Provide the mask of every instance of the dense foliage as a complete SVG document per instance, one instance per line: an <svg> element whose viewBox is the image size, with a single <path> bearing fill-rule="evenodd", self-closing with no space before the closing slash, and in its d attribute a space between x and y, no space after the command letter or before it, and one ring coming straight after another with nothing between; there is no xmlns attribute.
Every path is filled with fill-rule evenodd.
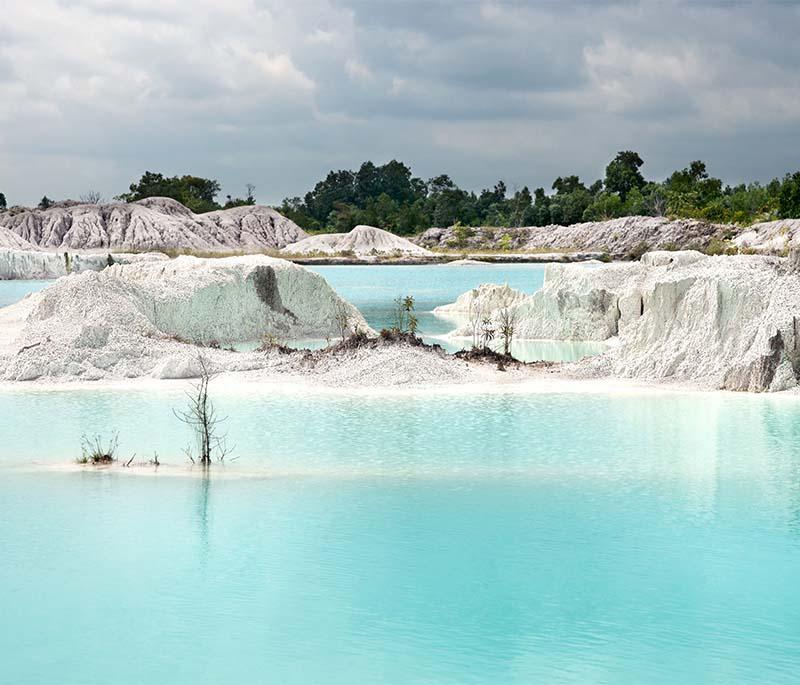
<svg viewBox="0 0 800 685"><path fill-rule="evenodd" d="M478 193L463 190L445 173L426 180L413 176L410 167L395 159L379 167L368 160L356 171L347 170L331 171L302 197L285 198L279 210L306 230L346 232L359 224L374 225L402 235L416 233L432 226L486 226L509 227L574 223L635 215L668 216L705 219L712 222L745 224L771 219L800 218L800 171L773 180L764 185L758 182L729 186L708 174L704 161L694 161L660 182L646 180L641 171L644 161L636 151L621 151L606 166L604 177L587 186L576 174L555 179L548 194L543 187L531 192L527 186L510 191L502 180ZM197 213L255 204L254 185L248 184L245 198L227 196L223 204L216 202L221 186L217 180L188 175L170 177L148 171L117 199L130 202L156 196L171 197ZM54 203L45 195L38 205L43 210ZM89 193L82 200L100 202L99 194ZM0 192L0 210L7 208L5 196Z"/></svg>
<svg viewBox="0 0 800 685"><path fill-rule="evenodd" d="M188 175L181 176L167 177L160 173L146 171L139 181L130 185L129 192L121 195L117 198L129 202L145 199L149 197L168 197L176 200L196 213L200 213L243 205L255 205L254 193L255 187L250 184L247 185L247 195L245 199L227 197L227 202L223 205L218 204L215 199L221 188L220 184L217 180Z"/></svg>
<svg viewBox="0 0 800 685"><path fill-rule="evenodd" d="M532 225L567 224L632 215L666 215L745 224L772 218L800 217L800 171L762 186L758 182L731 187L707 174L705 162L695 161L662 182L647 181L641 172L644 162L637 152L621 150L606 167L604 177L587 186L575 175L556 178L549 194L539 187L532 194L527 186L510 193L503 180L477 194L460 189L447 174L425 180L413 176L409 166L395 160L379 167L367 160L357 171L346 170L332 171L302 197L285 198L280 211L307 230L346 232L358 224L374 225L401 234L411 234L432 226L449 226L458 222L466 226L486 225L512 227Z"/></svg>

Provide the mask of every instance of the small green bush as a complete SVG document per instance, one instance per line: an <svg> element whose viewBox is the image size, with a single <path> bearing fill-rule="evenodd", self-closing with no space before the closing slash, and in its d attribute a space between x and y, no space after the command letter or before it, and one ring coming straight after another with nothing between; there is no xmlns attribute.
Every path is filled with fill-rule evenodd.
<svg viewBox="0 0 800 685"><path fill-rule="evenodd" d="M636 261L640 259L642 255L651 250L651 246L647 243L643 241L633 248L626 254L626 258L632 261Z"/></svg>
<svg viewBox="0 0 800 685"><path fill-rule="evenodd" d="M703 251L708 255L712 256L725 255L734 255L738 253L738 250L734 244L729 241L715 237L713 237Z"/></svg>
<svg viewBox="0 0 800 685"><path fill-rule="evenodd" d="M102 436L96 435L90 438L84 434L81 439L82 455L76 461L80 464L103 465L112 463L117 460L115 454L118 447L118 434L114 433L106 445Z"/></svg>

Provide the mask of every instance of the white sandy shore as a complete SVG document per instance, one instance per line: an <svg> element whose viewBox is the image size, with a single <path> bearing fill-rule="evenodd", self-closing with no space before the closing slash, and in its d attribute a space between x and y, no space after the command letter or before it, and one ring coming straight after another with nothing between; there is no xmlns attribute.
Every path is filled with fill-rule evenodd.
<svg viewBox="0 0 800 685"><path fill-rule="evenodd" d="M321 384L311 375L270 374L261 371L224 373L214 378L212 387L214 394L230 397L267 395L298 396L415 397L435 395L439 397L470 397L484 395L588 394L618 396L667 395L705 395L752 400L776 399L796 401L800 396L800 391L795 389L770 393L745 393L705 388L685 383L616 378L578 378L542 369L526 369L499 379L500 373L487 365L478 372L486 378L467 382L382 386L340 386ZM191 388L195 379L161 379L144 377L132 379L56 381L45 379L29 382L0 382L0 393L118 392L154 392L167 394L180 394ZM477 363L470 367L481 367Z"/></svg>
<svg viewBox="0 0 800 685"><path fill-rule="evenodd" d="M521 469L517 468L474 466L469 465L441 468L416 465L412 467L386 467L342 464L314 467L299 465L295 467L265 465L256 466L243 460L231 463L215 463L207 469L185 462L162 463L157 467L140 461L126 468L121 462L102 466L83 465L73 462L52 463L34 462L0 467L0 473L49 473L69 476L104 477L125 476L149 478L181 478L216 481L223 480L241 480L320 479L345 481L384 480L389 479L407 481L421 480L456 481L474 480L485 484L488 479L511 479L517 483L521 478L539 481L569 477L597 480L604 478L613 479L615 476L597 470L590 465L543 465Z"/></svg>

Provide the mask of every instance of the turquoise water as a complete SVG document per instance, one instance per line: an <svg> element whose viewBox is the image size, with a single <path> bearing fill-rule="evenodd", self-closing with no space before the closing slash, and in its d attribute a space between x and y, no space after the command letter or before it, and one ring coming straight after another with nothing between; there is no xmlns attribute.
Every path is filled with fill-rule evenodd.
<svg viewBox="0 0 800 685"><path fill-rule="evenodd" d="M397 296L410 294L414 296L421 334L425 342L439 344L451 353L469 345L469 341L445 340L440 337L457 327L452 321L434 316L431 312L435 307L452 302L461 294L483 283L506 283L521 291L531 293L542 287L544 271L543 265L527 264L493 265L493 264L462 266L324 266L311 269L324 276L335 290L358 307L372 328L379 330L393 325L393 301ZM513 342L511 352L517 358L524 361L546 360L557 361L570 361L605 351L604 343L568 341L528 341L518 340ZM24 294L38 290L47 285L48 281L0 281L0 307L18 301ZM294 346L309 347L313 349L325 346L325 340L287 341ZM235 345L238 350L254 350L261 342L255 341Z"/></svg>
<svg viewBox="0 0 800 685"><path fill-rule="evenodd" d="M440 337L457 327L451 320L433 316L432 311L435 307L455 301L459 295L483 283L507 284L520 291L532 293L541 288L544 278L544 266L537 264L486 264L457 266L338 266L316 267L312 269L325 277L334 289L359 308L372 328L379 330L393 325L393 300L402 294L414 296L421 335L426 342L439 344L451 353L472 344L467 340L445 340ZM548 360L553 361L571 361L590 355L599 354L607 349L603 343L567 341L526 341L518 340L513 342L511 352L517 358L524 361ZM494 345L500 350L501 344L499 339Z"/></svg>
<svg viewBox="0 0 800 685"><path fill-rule="evenodd" d="M177 464L186 435L169 410L182 402L177 392L0 392L0 603L5 631L0 649L4 683L269 683L795 682L800 664L800 459L800 405L793 401L721 395L499 395L476 397L309 397L219 395L239 460L214 470L209 478L173 475L177 465L153 475L90 470L61 472L22 468L32 462L65 463L77 450L81 430L118 427L123 455L159 450L162 461Z"/></svg>
<svg viewBox="0 0 800 685"><path fill-rule="evenodd" d="M550 683L794 683L800 670L800 405L797 399L729 394L564 394L287 395L270 388L213 390L238 458L203 477L187 465L180 452L190 437L171 412L184 403L181 385L165 384L161 390L0 390L0 682L5 683ZM362 287L363 302L374 296L376 321L382 302L415 283L430 305L477 284L460 275L401 267ZM93 471L72 465L83 433L108 433L119 431L121 457L158 455L165 466ZM357 302L359 266L327 276ZM511 270L517 287L536 289L536 269Z"/></svg>
<svg viewBox="0 0 800 685"><path fill-rule="evenodd" d="M452 323L431 315L432 308L455 301L459 295L483 283L507 283L511 287L531 294L542 287L544 276L544 265L522 264L500 265L488 264L483 265L447 266L443 265L433 266L324 266L311 269L324 276L333 288L346 299L356 305L364 315L370 325L377 330L393 326L392 303L397 296L410 295L414 296L421 332L430 335L442 335L453 329Z"/></svg>
<svg viewBox="0 0 800 685"><path fill-rule="evenodd" d="M50 284L53 281L33 280L0 280L0 308L18 301L29 293L38 291Z"/></svg>

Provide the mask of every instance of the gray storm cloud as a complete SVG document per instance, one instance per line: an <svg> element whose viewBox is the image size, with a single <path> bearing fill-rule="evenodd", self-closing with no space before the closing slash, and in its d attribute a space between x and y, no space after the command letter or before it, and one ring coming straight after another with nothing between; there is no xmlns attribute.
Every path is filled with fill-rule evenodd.
<svg viewBox="0 0 800 685"><path fill-rule="evenodd" d="M179 0L9 0L0 32L0 190L14 203L34 203L43 195L74 198L92 187L110 198L146 169L213 176L222 180L225 192L240 193L246 181L256 183L258 200L269 203L304 191L329 168L354 167L368 157L379 162L395 157L410 163L419 176L448 173L462 186L479 189L503 177L509 185L549 186L555 176L574 172L592 181L617 149L636 148L646 160L646 175L657 179L697 157L707 160L711 172L730 181L766 179L799 166L793 152L800 142L800 47L795 39L800 23L800 8L789 4L654 3L592 4L457 2L300 2Z"/></svg>

